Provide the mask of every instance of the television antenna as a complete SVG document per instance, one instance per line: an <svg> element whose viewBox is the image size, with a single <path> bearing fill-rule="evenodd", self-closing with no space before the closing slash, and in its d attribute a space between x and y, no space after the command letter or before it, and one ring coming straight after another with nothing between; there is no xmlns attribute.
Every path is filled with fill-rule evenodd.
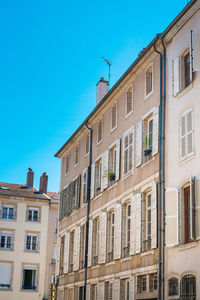
<svg viewBox="0 0 200 300"><path fill-rule="evenodd" d="M111 77L110 72L111 62L110 61L106 59L102 56L101 59L103 59L106 63L106 65L107 63L109 67L108 78L108 87L110 87L110 75Z"/></svg>

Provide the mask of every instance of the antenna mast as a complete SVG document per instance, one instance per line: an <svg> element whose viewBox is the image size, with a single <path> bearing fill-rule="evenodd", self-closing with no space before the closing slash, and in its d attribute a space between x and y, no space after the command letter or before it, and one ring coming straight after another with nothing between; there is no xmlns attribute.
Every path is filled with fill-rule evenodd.
<svg viewBox="0 0 200 300"><path fill-rule="evenodd" d="M102 59L107 63L109 67L108 78L108 90L110 87L110 75L111 77L110 73L110 69L111 65L110 61L109 61L103 57L100 58Z"/></svg>

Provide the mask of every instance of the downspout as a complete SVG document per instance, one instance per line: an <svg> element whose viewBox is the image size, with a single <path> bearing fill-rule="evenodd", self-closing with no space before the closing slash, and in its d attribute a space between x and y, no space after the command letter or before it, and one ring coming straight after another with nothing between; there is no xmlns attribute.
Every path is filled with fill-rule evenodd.
<svg viewBox="0 0 200 300"><path fill-rule="evenodd" d="M161 231L162 226L161 221L162 217L161 200L161 192L162 188L161 177L161 160L162 162L161 156L162 158L161 149L161 136L162 116L162 59L163 61L162 53L156 49L156 46L154 42L154 51L160 55L160 98L159 117L159 146L158 144L159 150L159 174L158 193L158 299L160 300L161 298L162 284L162 254L161 241L162 229Z"/></svg>
<svg viewBox="0 0 200 300"><path fill-rule="evenodd" d="M89 162L88 171L87 190L87 212L86 227L85 246L85 261L84 266L85 270L84 285L84 298L82 299L86 300L86 295L87 279L87 275L88 257L88 246L89 228L89 223L90 205L90 197L91 179L91 173L92 155L92 132L93 134L92 128L88 127L87 121L85 124L86 128L90 131L90 136L89 155Z"/></svg>

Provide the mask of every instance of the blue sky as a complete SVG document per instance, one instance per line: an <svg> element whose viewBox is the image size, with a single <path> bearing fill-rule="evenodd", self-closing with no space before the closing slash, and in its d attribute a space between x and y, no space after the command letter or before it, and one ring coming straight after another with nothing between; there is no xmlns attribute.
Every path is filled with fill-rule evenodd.
<svg viewBox="0 0 200 300"><path fill-rule="evenodd" d="M34 186L38 188L40 176L45 170L49 176L48 191L59 191L60 167L60 160L53 156L96 105L96 84L101 77L107 78L107 67L100 57L104 56L111 61L111 87L137 57L139 52L152 40L157 33L162 32L187 3L187 1L129 1L94 1L38 0L30 1L24 0L18 1L0 1L0 26L1 30L0 39L1 43L0 52L0 93L1 113L0 182L25 183L27 168L32 167L35 173Z"/></svg>

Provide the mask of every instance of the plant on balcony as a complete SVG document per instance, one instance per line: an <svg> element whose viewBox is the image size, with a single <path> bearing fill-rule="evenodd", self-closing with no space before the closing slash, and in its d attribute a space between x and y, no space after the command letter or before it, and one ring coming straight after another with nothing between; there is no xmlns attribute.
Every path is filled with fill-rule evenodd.
<svg viewBox="0 0 200 300"><path fill-rule="evenodd" d="M146 149L144 151L144 155L147 156L152 152L152 150L150 146L150 137L146 136Z"/></svg>
<svg viewBox="0 0 200 300"><path fill-rule="evenodd" d="M115 179L115 173L113 171L109 171L108 173L108 177L110 181L114 181Z"/></svg>

